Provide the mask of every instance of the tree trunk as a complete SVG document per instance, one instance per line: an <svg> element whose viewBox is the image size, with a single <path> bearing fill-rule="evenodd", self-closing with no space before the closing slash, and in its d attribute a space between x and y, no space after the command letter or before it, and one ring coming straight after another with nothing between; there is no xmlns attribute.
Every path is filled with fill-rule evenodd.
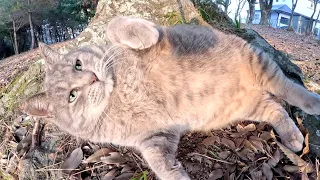
<svg viewBox="0 0 320 180"><path fill-rule="evenodd" d="M316 11L317 5L318 4L317 1L319 0L315 0L312 2L314 2L313 6L314 4L314 9L312 15L311 15L309 23L306 31L306 35L312 35L313 23L313 18Z"/></svg>
<svg viewBox="0 0 320 180"><path fill-rule="evenodd" d="M273 0L259 0L260 7L261 11L261 16L260 23L258 24L263 25L269 25L269 19L271 8L272 8Z"/></svg>
<svg viewBox="0 0 320 180"><path fill-rule="evenodd" d="M260 23L258 24L263 25L269 25L269 12L267 10L263 9L261 9L261 16Z"/></svg>
<svg viewBox="0 0 320 180"><path fill-rule="evenodd" d="M17 37L17 33L16 26L14 18L12 21L13 29L13 34L14 38L13 36L14 40L14 51L16 55L19 54L18 46Z"/></svg>
<svg viewBox="0 0 320 180"><path fill-rule="evenodd" d="M35 40L34 29L32 21L32 15L31 11L28 10L28 17L30 29L31 38L31 42L30 49L33 49L34 48ZM31 3L30 0L28 0L28 5L32 4Z"/></svg>
<svg viewBox="0 0 320 180"><path fill-rule="evenodd" d="M320 10L319 10L316 21L315 22L315 23L314 27L312 31L314 34L314 32L316 28L317 23L318 23L320 12Z"/></svg>
<svg viewBox="0 0 320 180"><path fill-rule="evenodd" d="M254 20L255 10L255 6L256 0L247 0L249 4L249 22L247 23L252 24L253 20Z"/></svg>
<svg viewBox="0 0 320 180"><path fill-rule="evenodd" d="M33 49L34 48L35 40L34 29L32 21L32 13L30 12L28 12L29 25L30 27L31 41L30 49Z"/></svg>
<svg viewBox="0 0 320 180"><path fill-rule="evenodd" d="M294 11L296 7L298 0L292 0L292 9L289 21L289 24L287 30L289 31L293 31L292 24L292 22Z"/></svg>

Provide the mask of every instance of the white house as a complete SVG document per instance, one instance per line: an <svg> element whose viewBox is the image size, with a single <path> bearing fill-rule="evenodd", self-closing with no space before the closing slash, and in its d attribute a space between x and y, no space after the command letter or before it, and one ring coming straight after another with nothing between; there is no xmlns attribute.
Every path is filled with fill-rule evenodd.
<svg viewBox="0 0 320 180"><path fill-rule="evenodd" d="M274 0L272 9L270 13L270 25L275 28L286 28L289 24L289 20L291 12L292 5L292 1L290 0ZM305 32L310 20L310 18L313 12L313 1L311 0L298 0L298 1L293 17L293 29L298 33L305 33ZM320 38L320 17L317 21L318 12L319 14L320 4L318 4L316 12L313 19L313 25L315 25L316 20L317 22L316 28L314 33L314 35ZM255 9L255 15L253 23L257 25L260 21L261 15L260 8L259 4L256 4Z"/></svg>
<svg viewBox="0 0 320 180"><path fill-rule="evenodd" d="M273 0L273 6L270 15L270 25L275 28L286 28L288 25L291 12L292 4L292 0ZM313 12L313 0L298 0L298 1L293 18L293 27L296 32L301 34L305 32L311 16ZM248 20L248 15L249 11L248 2L245 6L241 13L240 11L241 17L241 22L244 23ZM257 25L260 21L261 15L260 11L260 7L257 0L257 4L255 6L255 15L253 23ZM239 0L232 0L229 8L230 10L229 15L233 20L237 5ZM320 37L320 16L318 22L316 26L315 33L319 39ZM314 25L320 8L320 4L318 4L316 12L314 16Z"/></svg>

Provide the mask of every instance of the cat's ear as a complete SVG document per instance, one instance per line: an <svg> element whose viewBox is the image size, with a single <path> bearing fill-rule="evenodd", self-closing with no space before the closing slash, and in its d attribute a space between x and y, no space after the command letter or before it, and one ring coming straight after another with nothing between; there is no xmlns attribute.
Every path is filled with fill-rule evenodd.
<svg viewBox="0 0 320 180"><path fill-rule="evenodd" d="M157 43L159 39L159 32L157 29L155 24L149 21L143 19L130 17L115 17L108 23L107 30L107 36L111 43L115 45L119 45L123 47L130 48L138 50L149 48Z"/></svg>
<svg viewBox="0 0 320 180"><path fill-rule="evenodd" d="M23 102L22 103L20 106L20 110L21 110L27 114L32 116L39 117L51 118L52 116L50 112L50 102L45 92L41 92L30 97Z"/></svg>
<svg viewBox="0 0 320 180"><path fill-rule="evenodd" d="M43 43L39 42L39 48L43 57L44 57L45 61L46 67L50 69L52 66L54 64L61 59L61 55L57 52L51 48L47 45Z"/></svg>

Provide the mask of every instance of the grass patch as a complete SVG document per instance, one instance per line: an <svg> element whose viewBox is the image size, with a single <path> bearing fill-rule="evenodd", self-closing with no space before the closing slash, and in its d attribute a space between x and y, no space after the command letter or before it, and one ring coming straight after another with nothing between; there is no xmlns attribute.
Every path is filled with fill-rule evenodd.
<svg viewBox="0 0 320 180"><path fill-rule="evenodd" d="M137 177L134 177L129 180L147 180L148 170L147 172L146 170L142 172L137 175Z"/></svg>

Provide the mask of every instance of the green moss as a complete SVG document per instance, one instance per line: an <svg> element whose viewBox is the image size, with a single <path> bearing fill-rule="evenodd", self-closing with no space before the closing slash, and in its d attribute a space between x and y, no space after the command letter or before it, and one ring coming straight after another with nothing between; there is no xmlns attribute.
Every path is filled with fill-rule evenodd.
<svg viewBox="0 0 320 180"><path fill-rule="evenodd" d="M164 15L164 16L166 19L168 21L169 25L184 24L184 23L183 19L178 11L173 11L171 12L170 12Z"/></svg>
<svg viewBox="0 0 320 180"><path fill-rule="evenodd" d="M314 92L320 95L320 89L318 90L317 90Z"/></svg>
<svg viewBox="0 0 320 180"><path fill-rule="evenodd" d="M6 173L0 169L0 179L5 180L13 180L14 178L10 175Z"/></svg>

